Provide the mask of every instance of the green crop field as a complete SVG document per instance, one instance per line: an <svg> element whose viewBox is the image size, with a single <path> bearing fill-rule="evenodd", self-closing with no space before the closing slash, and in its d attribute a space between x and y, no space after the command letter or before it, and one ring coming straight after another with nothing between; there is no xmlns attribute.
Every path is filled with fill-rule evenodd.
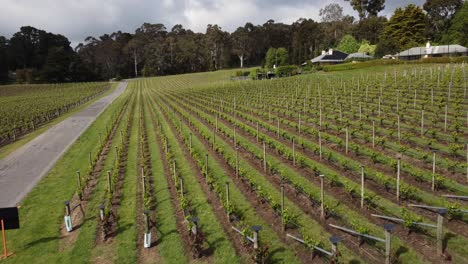
<svg viewBox="0 0 468 264"><path fill-rule="evenodd" d="M111 104L81 136L25 199L20 209L21 229L7 231L9 247L16 254L0 263L354 263L425 263L468 263L468 201L455 198L468 195L468 126L467 77L465 64L414 64L310 74L271 80L230 81L233 70L130 80L125 92ZM93 83L79 94L80 98L88 97L106 88ZM65 202L69 200L73 230L68 232L64 224ZM41 115L58 109L60 105L44 105ZM145 247L144 236L151 233L150 247ZM340 239L335 250L331 237ZM8 128L18 123L8 118ZM0 94L9 94L9 89L0 89ZM18 120L32 120L31 114ZM81 100L70 95L69 101ZM67 92L65 86L56 92Z"/></svg>
<svg viewBox="0 0 468 264"><path fill-rule="evenodd" d="M0 146L16 141L18 137L35 130L38 127L54 119L101 94L109 89L111 85L107 83L78 83L76 84L47 84L25 85L12 85L0 86Z"/></svg>

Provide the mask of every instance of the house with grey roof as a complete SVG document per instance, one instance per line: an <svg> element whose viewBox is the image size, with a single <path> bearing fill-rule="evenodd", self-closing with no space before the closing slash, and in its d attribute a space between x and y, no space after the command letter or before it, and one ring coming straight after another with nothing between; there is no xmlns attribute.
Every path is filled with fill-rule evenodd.
<svg viewBox="0 0 468 264"><path fill-rule="evenodd" d="M356 60L358 61L369 60L373 59L373 57L363 52L355 52L357 53L352 53L347 56L345 60L347 61L350 60Z"/></svg>
<svg viewBox="0 0 468 264"><path fill-rule="evenodd" d="M347 53L337 50L330 49L327 51L322 51L322 54L312 59L311 62L314 64L334 64L341 63L345 60L348 55Z"/></svg>
<svg viewBox="0 0 468 264"><path fill-rule="evenodd" d="M425 47L415 47L401 52L395 55L397 58L405 60L414 60L424 58L434 57L455 56L468 56L468 50L467 48L457 44L449 45L432 46L428 41Z"/></svg>
<svg viewBox="0 0 468 264"><path fill-rule="evenodd" d="M314 64L335 64L342 63L348 60L368 60L373 58L365 53L359 52L354 53L350 54L337 50L330 49L327 51L322 51L322 54L310 60ZM304 65L308 64L307 63L307 62L303 64Z"/></svg>

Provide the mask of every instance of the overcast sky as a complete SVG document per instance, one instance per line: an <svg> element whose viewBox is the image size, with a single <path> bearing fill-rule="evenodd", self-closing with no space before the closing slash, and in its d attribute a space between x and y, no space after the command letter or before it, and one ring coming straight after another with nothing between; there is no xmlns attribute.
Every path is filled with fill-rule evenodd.
<svg viewBox="0 0 468 264"><path fill-rule="evenodd" d="M344 13L357 16L348 3L343 0L0 0L0 35L10 38L12 34L18 31L21 26L28 25L51 32L62 34L69 38L73 46L81 42L88 36L99 36L105 33L111 33L119 30L132 33L144 22L165 24L169 31L174 24L181 24L186 28L199 32L204 32L207 24L219 24L223 29L231 32L248 22L261 25L269 19L290 24L300 18L311 18L319 21L319 9L330 3L335 2L344 7ZM386 9L380 13L389 17L397 6L404 6L410 3L422 5L426 0L386 0Z"/></svg>

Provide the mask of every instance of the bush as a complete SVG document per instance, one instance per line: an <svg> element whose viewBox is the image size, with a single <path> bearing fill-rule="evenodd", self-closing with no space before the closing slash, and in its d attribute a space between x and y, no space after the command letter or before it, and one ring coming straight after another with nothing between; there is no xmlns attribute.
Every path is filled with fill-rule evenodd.
<svg viewBox="0 0 468 264"><path fill-rule="evenodd" d="M298 73L298 69L296 66L292 65L289 65L285 66L276 67L275 72L278 77L283 77L297 75Z"/></svg>
<svg viewBox="0 0 468 264"><path fill-rule="evenodd" d="M249 75L252 80L256 80L257 79L257 75L260 73L264 73L264 71L263 70L259 68L256 68L252 70L249 73Z"/></svg>

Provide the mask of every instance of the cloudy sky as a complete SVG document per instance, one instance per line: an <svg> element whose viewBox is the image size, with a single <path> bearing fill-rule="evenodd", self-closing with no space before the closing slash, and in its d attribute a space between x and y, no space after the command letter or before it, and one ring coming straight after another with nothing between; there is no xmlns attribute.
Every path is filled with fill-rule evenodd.
<svg viewBox="0 0 468 264"><path fill-rule="evenodd" d="M174 24L180 24L197 32L204 32L207 24L218 24L225 30L232 31L249 21L255 24L262 24L269 19L286 23L291 23L302 17L319 20L319 9L332 2L338 3L344 7L344 13L357 16L348 3L343 0L0 0L0 34L9 38L14 33L23 25L30 25L51 32L66 35L74 46L89 36L96 36L120 30L132 33L144 22L165 24L169 31ZM422 5L426 0L387 0L386 7L381 14L390 16L396 7L413 3Z"/></svg>

